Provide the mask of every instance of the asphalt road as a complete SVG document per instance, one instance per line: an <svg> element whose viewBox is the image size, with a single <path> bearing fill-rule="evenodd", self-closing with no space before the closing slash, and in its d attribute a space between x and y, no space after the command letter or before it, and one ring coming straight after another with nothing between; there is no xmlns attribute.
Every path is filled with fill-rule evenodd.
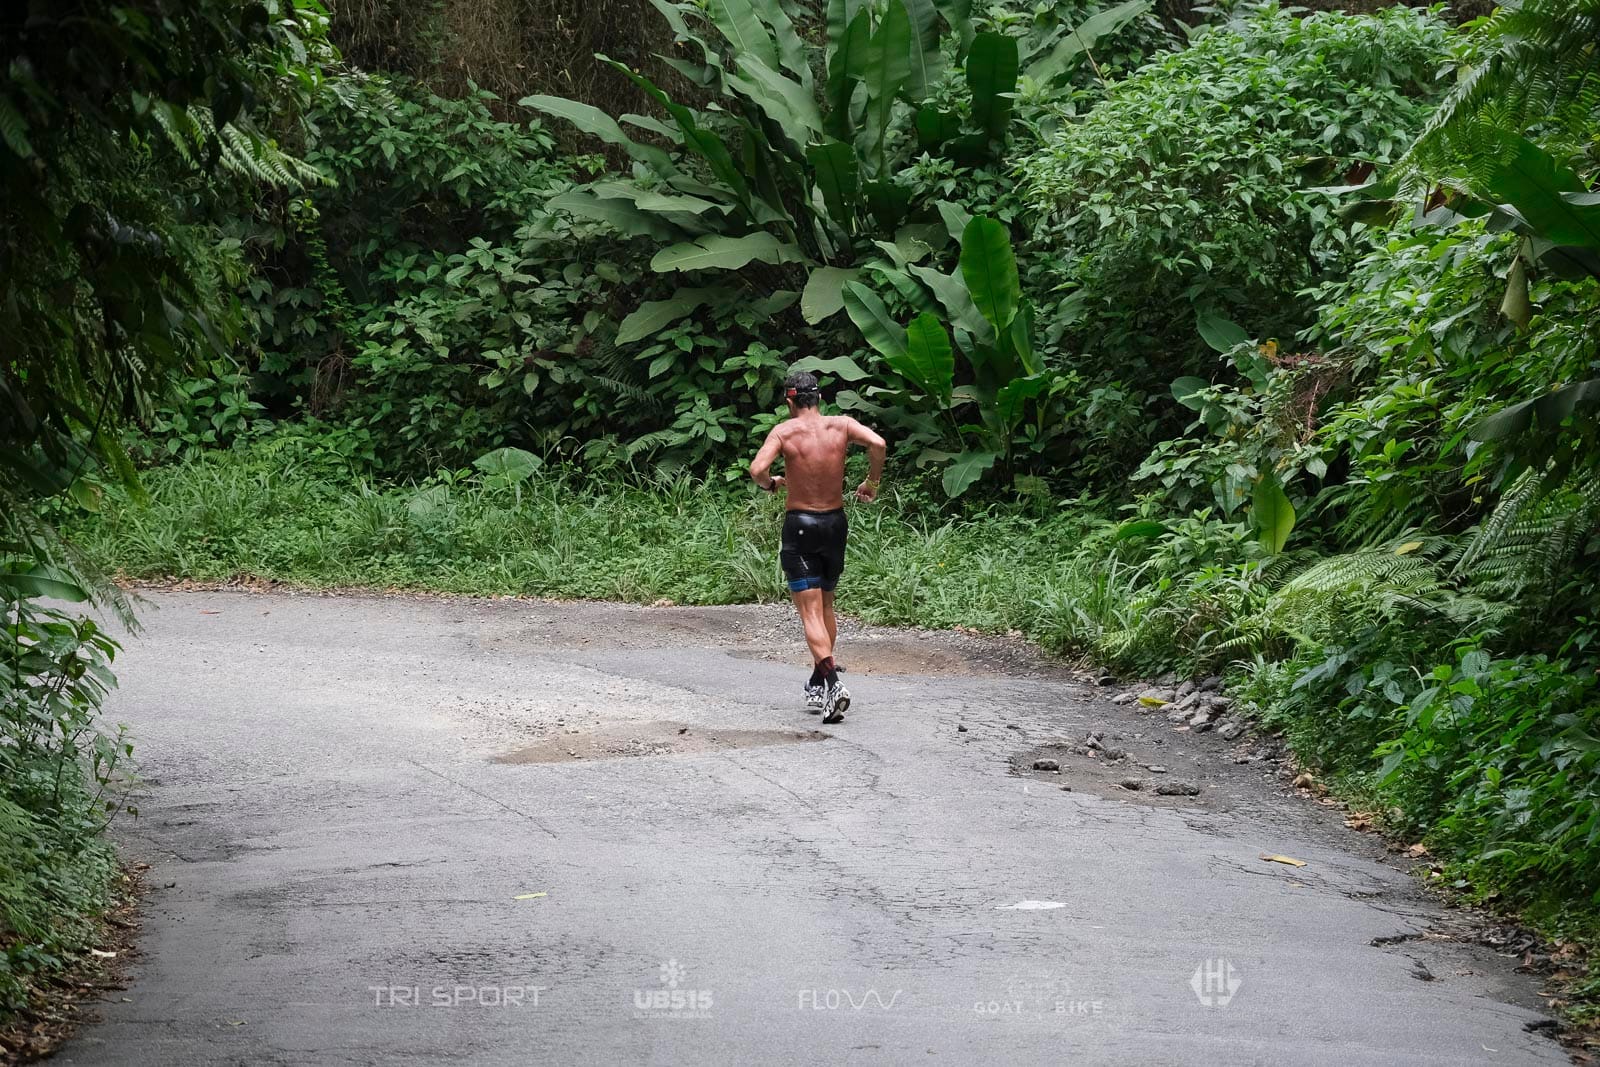
<svg viewBox="0 0 1600 1067"><path fill-rule="evenodd" d="M839 649L857 702L845 724L825 729L802 709L799 629L786 608L673 609L517 602L189 592L148 594L145 635L128 640L109 716L132 726L146 783L139 818L120 827L128 855L151 862L142 946L130 983L59 1056L70 1064L793 1063L1373 1064L1566 1063L1557 1044L1531 1031L1532 982L1490 949L1425 934L1454 922L1372 838L1344 829L1337 812L1288 793L1268 765L1217 739L1174 732L1162 716L1124 707L1015 649L964 637L850 629ZM1066 749L1060 775L1031 770L1041 745L1079 740L1093 728L1130 753L1114 768ZM1156 797L1152 783L1184 778L1201 787L1196 797Z"/></svg>

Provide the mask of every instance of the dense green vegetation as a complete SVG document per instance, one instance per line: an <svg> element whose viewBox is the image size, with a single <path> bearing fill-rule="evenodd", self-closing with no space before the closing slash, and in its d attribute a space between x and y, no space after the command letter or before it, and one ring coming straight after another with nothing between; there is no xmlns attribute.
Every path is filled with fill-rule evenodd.
<svg viewBox="0 0 1600 1067"><path fill-rule="evenodd" d="M119 592L46 521L60 507L95 509L108 487L137 488L122 432L148 414L201 351L226 352L244 331L233 290L248 273L239 246L223 233L264 183L289 182L310 170L276 146L266 129L319 91L326 20L316 10L275 3L247 7L219 0L120 7L95 4L13 6L0 15L0 49L6 72L0 87L0 326L9 342L0 363L0 933L0 1022L28 1004L37 984L80 957L97 933L91 919L106 904L116 864L99 833L122 807L131 785L128 739L97 722L117 645L95 622L49 603L94 601L109 613L130 618Z"/></svg>
<svg viewBox="0 0 1600 1067"><path fill-rule="evenodd" d="M1517 909L1554 931L1593 930L1600 904L1600 74L1598 0L1528 0L1459 27L1443 11L1392 7L1365 14L1059 0L974 6L935 0L651 0L602 58L559 73L529 44L527 75L482 42L499 96L455 76L471 37L445 39L466 5L437 3L418 16L326 18L313 0L227 20L204 5L170 49L148 41L119 6L105 24L185 75L126 92L63 61L50 106L15 76L0 103L7 190L45 197L39 210L6 209L7 327L23 348L1 365L3 398L31 414L3 439L0 581L14 648L41 654L39 592L95 586L45 520L66 524L85 556L127 573L702 602L776 598L774 501L750 496L739 472L776 414L777 384L794 367L821 373L831 402L880 426L894 446L891 500L857 516L842 606L876 620L1019 630L1128 674L1217 672L1320 775L1447 860L1450 884ZM53 841L65 805L5 795L31 821L0 842ZM102 668L103 638L57 612L63 657ZM88 752L54 743L39 755L13 725L0 758L75 764ZM30 684L60 667L0 675L9 708L24 709ZM0 912L16 975L34 929ZM60 42L24 37L37 69ZM73 699L83 732L99 690Z"/></svg>

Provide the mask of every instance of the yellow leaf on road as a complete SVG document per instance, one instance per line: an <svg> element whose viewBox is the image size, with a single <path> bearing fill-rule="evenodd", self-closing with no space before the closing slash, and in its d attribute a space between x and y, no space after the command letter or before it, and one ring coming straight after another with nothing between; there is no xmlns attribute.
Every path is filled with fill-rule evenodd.
<svg viewBox="0 0 1600 1067"><path fill-rule="evenodd" d="M1142 696L1138 698L1138 702L1147 707L1162 707L1170 702L1155 698Z"/></svg>
<svg viewBox="0 0 1600 1067"><path fill-rule="evenodd" d="M1259 858L1264 861L1279 863L1296 867L1303 867L1308 865L1303 861L1286 856L1273 854L1274 855L1262 854Z"/></svg>
<svg viewBox="0 0 1600 1067"><path fill-rule="evenodd" d="M538 892L536 893L524 894L516 896L512 899L519 900L526 900L544 897L547 896L547 892Z"/></svg>

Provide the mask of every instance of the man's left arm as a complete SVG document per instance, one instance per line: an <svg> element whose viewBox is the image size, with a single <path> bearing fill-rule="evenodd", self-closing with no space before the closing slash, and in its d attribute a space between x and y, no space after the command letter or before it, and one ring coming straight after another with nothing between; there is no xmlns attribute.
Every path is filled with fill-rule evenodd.
<svg viewBox="0 0 1600 1067"><path fill-rule="evenodd" d="M782 435L779 427L773 427L749 468L751 477L759 487L768 492L775 491L784 484L784 478L780 476L770 476L771 467L781 453L782 447Z"/></svg>
<svg viewBox="0 0 1600 1067"><path fill-rule="evenodd" d="M850 423L849 440L863 445L869 450L869 471L867 479L858 487L855 494L857 499L863 502L870 502L875 499L880 486L886 459L886 441L879 434L852 418Z"/></svg>

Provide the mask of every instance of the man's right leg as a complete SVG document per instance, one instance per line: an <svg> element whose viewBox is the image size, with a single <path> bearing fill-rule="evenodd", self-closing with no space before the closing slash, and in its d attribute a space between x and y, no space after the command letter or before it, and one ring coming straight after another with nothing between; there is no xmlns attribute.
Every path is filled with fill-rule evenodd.
<svg viewBox="0 0 1600 1067"><path fill-rule="evenodd" d="M822 596L822 610L826 629L829 639L830 655L837 642L837 624L835 610L835 594L833 590L821 590Z"/></svg>

